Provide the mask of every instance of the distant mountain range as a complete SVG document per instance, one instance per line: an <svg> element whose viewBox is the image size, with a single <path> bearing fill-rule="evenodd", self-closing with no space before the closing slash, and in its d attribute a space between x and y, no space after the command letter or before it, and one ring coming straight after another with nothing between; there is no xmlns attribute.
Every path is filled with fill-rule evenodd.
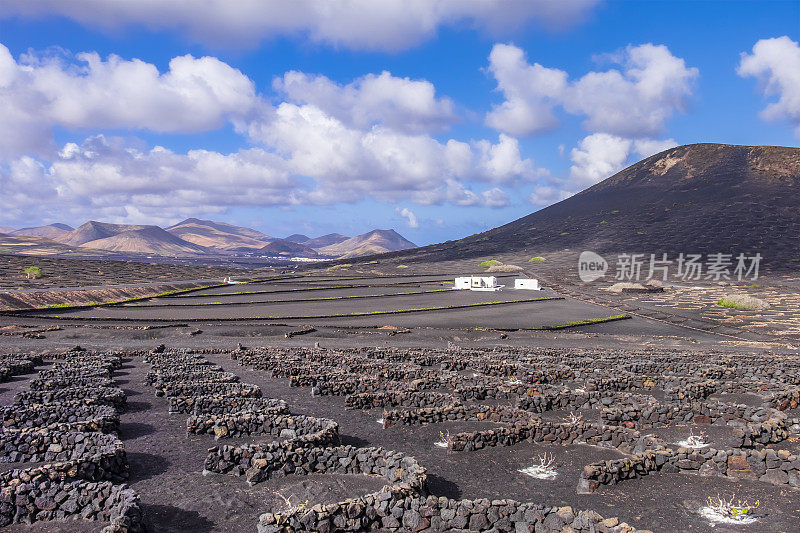
<svg viewBox="0 0 800 533"><path fill-rule="evenodd" d="M171 234L201 247L221 251L254 250L261 248L268 242L275 239L267 235L252 229L214 221L189 218L165 229Z"/></svg>
<svg viewBox="0 0 800 533"><path fill-rule="evenodd" d="M31 253L25 250L50 250L53 254L78 253L82 250L98 253L106 252L174 256L233 255L256 255L311 258L332 258L349 257L407 249L416 246L392 230L376 230L351 238L338 234L331 234L312 239L304 235L295 234L283 239L272 237L253 229L215 221L190 218L164 229L154 225L127 225L90 221L76 228L59 223L17 230L0 226L0 251Z"/></svg>
<svg viewBox="0 0 800 533"><path fill-rule="evenodd" d="M365 234L343 240L337 243L318 248L319 253L326 255L343 258L355 257L374 254L415 248L417 246L403 237L393 230L374 230Z"/></svg>
<svg viewBox="0 0 800 533"><path fill-rule="evenodd" d="M70 226L65 224L56 223L48 225L36 227L24 228L18 230L4 231L2 232L18 236L27 236L42 237L54 240L58 240L75 229Z"/></svg>
<svg viewBox="0 0 800 533"><path fill-rule="evenodd" d="M319 250L324 247L337 244L342 242L348 240L347 236L336 233L332 233L304 241L295 241L308 247ZM397 248L398 250L403 248Z"/></svg>

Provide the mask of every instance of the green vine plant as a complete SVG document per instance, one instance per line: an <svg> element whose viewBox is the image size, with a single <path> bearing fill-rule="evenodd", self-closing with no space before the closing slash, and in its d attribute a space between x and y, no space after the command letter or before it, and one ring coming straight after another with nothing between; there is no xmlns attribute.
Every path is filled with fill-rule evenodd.
<svg viewBox="0 0 800 533"><path fill-rule="evenodd" d="M755 511L760 505L760 501L756 500L753 504L744 501L738 500L734 503L735 496L727 500L719 495L715 498L707 497L707 505L701 510L701 514L712 521L743 524L755 522L756 518L753 515Z"/></svg>
<svg viewBox="0 0 800 533"><path fill-rule="evenodd" d="M583 415L575 412L571 412L568 416L562 419L564 424L570 426L579 424L583 422Z"/></svg>
<svg viewBox="0 0 800 533"><path fill-rule="evenodd" d="M309 506L309 500L302 502L298 505L293 505L292 502L293 495L286 497L278 491L273 491L273 493L282 499L284 503L286 510L298 509L303 510L307 509Z"/></svg>
<svg viewBox="0 0 800 533"><path fill-rule="evenodd" d="M447 448L450 444L451 440L449 429L446 433L442 431L439 432L439 440L435 444L435 446Z"/></svg>

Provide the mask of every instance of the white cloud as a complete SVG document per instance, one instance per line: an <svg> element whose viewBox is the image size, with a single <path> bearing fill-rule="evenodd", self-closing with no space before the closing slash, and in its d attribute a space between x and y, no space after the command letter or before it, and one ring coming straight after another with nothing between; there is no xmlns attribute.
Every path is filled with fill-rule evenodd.
<svg viewBox="0 0 800 533"><path fill-rule="evenodd" d="M488 126L513 135L530 135L549 130L559 124L553 110L559 105L568 113L586 117L583 125L589 132L598 132L627 137L652 137L662 132L666 121L677 111L685 110L698 69L686 67L685 61L672 55L666 46L649 44L628 47L618 54L611 56L623 68L599 72L590 72L575 81L569 82L566 72L529 63L522 50L512 45L496 44L489 57L489 71L494 75L505 98L504 102L487 114L486 121Z"/></svg>
<svg viewBox="0 0 800 533"><path fill-rule="evenodd" d="M474 146L452 139L442 143L429 136L403 133L377 125L364 129L350 126L313 105L300 105L284 102L275 109L247 125L246 130L251 139L275 150L284 158L294 173L315 179L317 188L305 195L303 201L311 203L332 203L338 201L353 201L368 196L384 201L393 201L410 196L425 204L448 201L460 205L497 205L497 193L486 196L468 190L460 181L480 181L493 184L510 183L529 178L535 173L532 161L521 158L516 140L502 134L497 144L479 140Z"/></svg>
<svg viewBox="0 0 800 533"><path fill-rule="evenodd" d="M622 67L601 72L590 72L571 82L566 72L529 62L522 49L512 45L496 44L490 53L488 70L495 78L505 100L486 115L486 124L500 131L515 135L533 135L547 131L559 125L556 109L584 118L583 127L591 133L569 152L572 165L567 177L559 178L528 168L526 174L545 178L536 185L529 196L529 201L537 205L549 204L563 199L610 176L625 167L634 153L646 157L677 145L673 139L655 139L663 131L667 120L677 111L685 111L698 70L687 66L683 59L673 56L666 47L649 44L631 46L602 58ZM496 159L495 168L514 168L517 175L523 174L510 156ZM501 142L495 150L499 151L504 137L501 132ZM566 149L559 145L559 152L563 155ZM512 139L514 147L519 142Z"/></svg>
<svg viewBox="0 0 800 533"><path fill-rule="evenodd" d="M606 72L592 72L573 83L565 101L565 107L569 112L588 116L583 126L588 130L632 137L652 136L663 132L665 122L676 111L684 111L687 106L687 98L691 94L693 81L698 75L697 68L687 68L683 59L673 56L666 46L645 44L626 48L622 62L623 70L610 70Z"/></svg>
<svg viewBox="0 0 800 533"><path fill-rule="evenodd" d="M288 35L306 36L313 41L357 49L400 50L413 46L433 36L441 26L473 27L495 33L514 30L535 21L549 28L575 24L584 19L599 0L495 0L472 1L452 0L353 0L330 2L315 0L238 0L234 2L227 0L171 0L167 1L145 0L4 0L0 5L0 17L16 16L35 17L60 15L90 26L113 31L127 25L142 25L155 29L176 29L195 41L214 45L237 46L253 46L263 39Z"/></svg>
<svg viewBox="0 0 800 533"><path fill-rule="evenodd" d="M604 133L590 135L581 140L578 147L571 149L570 158L573 162L569 176L575 186L582 188L592 185L608 177L623 168L631 152L633 143L631 140Z"/></svg>
<svg viewBox="0 0 800 533"><path fill-rule="evenodd" d="M447 98L436 98L434 85L428 81L394 77L385 70L379 75L369 74L361 77L349 84L342 86L321 75L315 76L296 71L290 71L274 81L273 85L275 89L286 94L292 102L300 104L311 104L350 126L364 128L377 124L399 131L414 133L442 131L457 120L452 101Z"/></svg>
<svg viewBox="0 0 800 533"><path fill-rule="evenodd" d="M430 205L446 203L464 207L471 206L478 206L496 208L508 206L511 200L505 191L497 187L476 193L459 181L452 179L447 179L443 184L431 190L418 192L412 197L415 202L424 205Z"/></svg>
<svg viewBox="0 0 800 533"><path fill-rule="evenodd" d="M633 140L603 133L589 135L580 141L578 147L571 149L570 158L573 163L571 167L569 176L573 186L581 189L595 184L625 168L631 155L637 153L642 159L678 145L673 139L660 140L646 139L639 139Z"/></svg>
<svg viewBox="0 0 800 533"><path fill-rule="evenodd" d="M82 144L66 143L47 164L26 155L0 166L0 210L5 221L28 221L33 210L38 218L56 219L71 214L73 218L99 217L116 222L168 222L180 215L188 216L201 212L219 212L233 206L327 205L371 198L378 201L393 202L405 199L426 205L447 203L460 206L502 207L509 204L509 196L497 187L474 192L447 162L450 147L462 151L455 141L442 145L429 138L375 134L374 151L366 153L366 160L357 151L350 154L354 159L340 163L361 165L357 172L326 173L326 167L309 167L303 174L293 156L286 157L258 147L227 154L204 150L194 150L180 154L159 146L148 148L133 146L124 139L100 135L88 138ZM416 220L412 211L405 207L400 213L413 228ZM424 161L407 164L421 150L428 151ZM470 152L467 173L475 173L475 157ZM358 143L365 141L355 132Z"/></svg>
<svg viewBox="0 0 800 533"><path fill-rule="evenodd" d="M650 139L635 139L633 143L633 152L638 153L642 158L646 158L671 148L678 146L678 144L674 139L670 138L662 140Z"/></svg>
<svg viewBox="0 0 800 533"><path fill-rule="evenodd" d="M496 187L481 193L482 200L482 204L491 207L495 207L497 208L509 205L510 201L509 195L502 189Z"/></svg>
<svg viewBox="0 0 800 533"><path fill-rule="evenodd" d="M395 211L403 218L407 220L407 225L411 228L418 228L419 224L416 216L410 209L406 208L401 209L398 207Z"/></svg>
<svg viewBox="0 0 800 533"><path fill-rule="evenodd" d="M498 130L514 135L529 135L551 130L559 124L551 109L559 103L567 84L567 73L560 70L546 68L537 63L529 65L522 50L513 45L495 44L489 56L490 64L488 69L498 82L498 89L503 93L505 100L502 104L493 108L486 118L487 125Z"/></svg>
<svg viewBox="0 0 800 533"><path fill-rule="evenodd" d="M69 143L62 148L53 162L47 166L26 156L10 162L6 171L0 170L4 193L0 207L23 212L36 208L38 217L50 211L78 213L77 217L93 216L97 213L104 213L117 220L136 220L135 214L153 217L163 217L165 212L171 217L180 212L213 212L232 205L257 205L264 206L291 203L291 195L299 183L286 171L284 162L275 155L256 148L225 155L204 150L193 150L185 154L178 154L161 147L143 150L130 147L122 139L97 136L88 139L80 145ZM4 213L7 219L17 218Z"/></svg>
<svg viewBox="0 0 800 533"><path fill-rule="evenodd" d="M233 118L247 115L257 103L253 82L239 71L213 57L194 58L190 55L172 58L167 72L161 74L155 66L137 59L127 60L113 55L104 60L95 53L82 53L75 56L51 56L27 54L15 61L6 47L0 44L0 122L4 123L0 137L0 155L13 155L26 151L42 152L52 147L51 127L56 126L71 128L112 128L145 129L160 132L196 132L218 128Z"/></svg>
<svg viewBox="0 0 800 533"><path fill-rule="evenodd" d="M521 155L517 139L501 133L496 141L437 140L429 132L443 130L456 119L451 100L438 96L431 82L394 77L389 72L363 76L344 86L326 78L292 71L275 81L275 87L289 99L273 106L246 75L215 58L184 56L171 59L169 69L161 74L153 64L111 56L104 60L94 53L78 54L26 55L17 60L0 44L0 166L7 209L35 206L40 199L53 208L57 203L90 210L116 220L161 216L166 208L211 212L235 205L327 205L370 198L380 202L414 201L423 204L499 207L509 205L509 196L499 185L515 186L548 174ZM53 128L150 130L160 132L192 132L216 129L228 122L257 147L228 154L196 149L182 154L160 147L149 148L140 141L97 135L58 148L53 141ZM38 198L29 184L35 179L47 193Z"/></svg>
<svg viewBox="0 0 800 533"><path fill-rule="evenodd" d="M478 168L485 180L491 183L513 183L522 179L529 180L547 175L547 171L543 169L534 169L531 159L523 159L520 153L518 140L501 133L497 144L492 144L487 140L482 140L474 143L480 155Z"/></svg>
<svg viewBox="0 0 800 533"><path fill-rule="evenodd" d="M743 77L754 77L758 79L765 97L777 96L778 100L768 104L760 115L767 120L787 120L795 126L795 135L800 137L800 45L786 36L775 38L759 40L753 47L752 54L743 53L736 72Z"/></svg>

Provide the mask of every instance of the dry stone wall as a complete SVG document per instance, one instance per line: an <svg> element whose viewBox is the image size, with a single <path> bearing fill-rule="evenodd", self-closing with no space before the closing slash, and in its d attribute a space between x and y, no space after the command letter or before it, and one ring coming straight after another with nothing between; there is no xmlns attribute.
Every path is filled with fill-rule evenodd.
<svg viewBox="0 0 800 533"><path fill-rule="evenodd" d="M125 393L114 385L112 372L121 365L121 358L112 355L84 354L78 350L56 355L57 361L30 382L31 390L17 393L14 404L1 408L3 427L0 433L0 462L11 463L13 467L0 473L0 526L23 522L27 523L78 518L107 524L101 528L104 533L134 533L143 531L141 508L138 495L121 482L128 478L128 464L123 443L116 434L119 424L119 409L125 405Z"/></svg>

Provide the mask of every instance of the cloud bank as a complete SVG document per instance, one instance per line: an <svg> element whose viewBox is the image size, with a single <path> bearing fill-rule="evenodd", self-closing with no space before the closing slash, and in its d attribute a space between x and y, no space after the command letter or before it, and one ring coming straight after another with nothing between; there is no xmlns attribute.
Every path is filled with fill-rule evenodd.
<svg viewBox="0 0 800 533"><path fill-rule="evenodd" d="M533 23L552 28L572 26L585 19L599 0L486 0L477 1L445 0L346 0L333 2L314 0L123 0L4 0L0 5L0 17L16 16L30 18L59 15L97 29L114 30L128 26L142 26L157 30L176 30L193 41L215 46L236 47L253 47L263 40L285 36L306 38L314 42L353 49L397 51L409 48L433 37L441 27L469 27L496 35L516 30Z"/></svg>
<svg viewBox="0 0 800 533"><path fill-rule="evenodd" d="M20 218L31 207L57 212L66 205L77 211L88 208L116 220L160 215L166 207L212 212L231 206L325 205L369 199L393 203L406 200L425 205L448 204L463 206L504 207L511 199L501 186L519 186L547 173L522 156L517 139L502 133L495 139L463 140L435 138L459 120L453 101L438 94L430 81L396 77L387 71L363 76L342 85L325 77L291 70L273 81L274 94L258 94L252 79L215 57L175 56L165 72L142 60L86 53L71 55L60 50L26 54L16 59L0 44L0 139L0 174L7 220ZM194 133L216 130L228 124L253 146L225 154L206 149L181 153L133 139L92 132L122 130L165 133ZM55 128L86 134L85 140L57 146L54 139Z"/></svg>

